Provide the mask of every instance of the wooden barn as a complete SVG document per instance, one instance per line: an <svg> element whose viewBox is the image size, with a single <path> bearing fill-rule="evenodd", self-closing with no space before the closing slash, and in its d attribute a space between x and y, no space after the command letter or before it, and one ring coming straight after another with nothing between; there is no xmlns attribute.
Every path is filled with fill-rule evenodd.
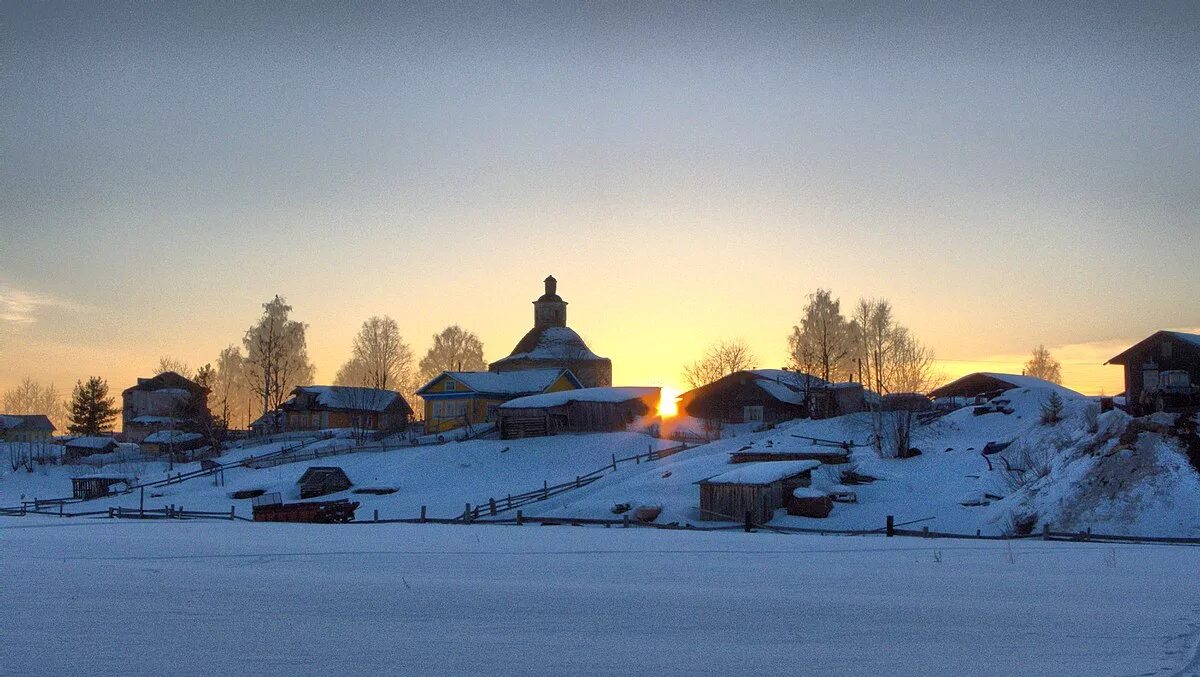
<svg viewBox="0 0 1200 677"><path fill-rule="evenodd" d="M533 395L579 389L583 387L579 380L567 369L531 369L503 373L446 371L442 373L420 388L416 393L425 401L425 428L427 433L445 432L456 428L497 421L498 407L509 401Z"/></svg>
<svg viewBox="0 0 1200 677"><path fill-rule="evenodd" d="M684 393L679 398L679 410L692 417L718 421L728 424L755 423L771 424L786 420L806 417L808 413L806 402L808 389L830 385L826 381L803 373L776 369L760 369L736 372L708 384Z"/></svg>
<svg viewBox="0 0 1200 677"><path fill-rule="evenodd" d="M300 498L306 499L343 491L351 487L352 483L341 467L320 467L314 466L307 469L297 482L300 488Z"/></svg>
<svg viewBox="0 0 1200 677"><path fill-rule="evenodd" d="M748 512L753 523L761 524L772 520L775 510L785 507L787 498L796 487L808 487L811 483L811 471L821 465L818 461L785 461L745 464L734 470L700 481L700 519L712 521L743 521Z"/></svg>
<svg viewBox="0 0 1200 677"><path fill-rule="evenodd" d="M501 405L497 410L501 439L511 439L552 435L563 433L622 431L640 418L657 414L661 393L659 387L596 387L541 394L515 399Z"/></svg>
<svg viewBox="0 0 1200 677"><path fill-rule="evenodd" d="M349 428L374 431L384 434L404 431L414 413L400 392L375 388L340 386L301 386L294 389L291 398L280 405L280 410L285 415L285 430L316 430L334 428Z"/></svg>
<svg viewBox="0 0 1200 677"><path fill-rule="evenodd" d="M1160 384L1160 375L1164 372L1185 372L1192 387L1200 385L1200 334L1171 331L1159 331L1108 360L1106 364L1121 365L1124 369L1126 404L1136 413L1147 413L1156 409L1158 404L1154 395Z"/></svg>
<svg viewBox="0 0 1200 677"><path fill-rule="evenodd" d="M148 435L142 440L141 447L148 453L157 455L167 453L176 454L197 449L205 445L205 439L202 434L175 430L161 430Z"/></svg>
<svg viewBox="0 0 1200 677"><path fill-rule="evenodd" d="M118 449L118 444L114 438L103 436L83 436L68 440L64 445L64 459L69 461L93 455L111 453Z"/></svg>
<svg viewBox="0 0 1200 677"><path fill-rule="evenodd" d="M97 473L72 478L73 497L80 499L87 500L112 494L114 485L122 484L128 486L132 484L129 478L123 475Z"/></svg>
<svg viewBox="0 0 1200 677"><path fill-rule="evenodd" d="M845 382L843 383L830 383L809 388L807 401L809 416L814 419L830 418L864 411L866 407L865 391L861 383Z"/></svg>

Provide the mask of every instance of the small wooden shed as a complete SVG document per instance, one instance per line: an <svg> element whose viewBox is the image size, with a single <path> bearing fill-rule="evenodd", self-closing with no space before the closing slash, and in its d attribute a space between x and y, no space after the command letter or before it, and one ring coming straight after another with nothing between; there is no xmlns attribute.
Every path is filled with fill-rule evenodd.
<svg viewBox="0 0 1200 677"><path fill-rule="evenodd" d="M819 461L805 460L741 464L737 469L700 481L700 519L711 521L742 521L748 512L752 521L759 524L769 522L773 517L775 509L784 508L786 499L796 487L808 487L811 483L811 471L821 465Z"/></svg>
<svg viewBox="0 0 1200 677"><path fill-rule="evenodd" d="M123 475L97 473L72 478L73 497L80 499L87 500L112 494L112 486L119 484L130 484L129 478Z"/></svg>
<svg viewBox="0 0 1200 677"><path fill-rule="evenodd" d="M339 467L309 467L297 482L300 487L300 498L306 499L343 491L351 487L352 483L344 471Z"/></svg>
<svg viewBox="0 0 1200 677"><path fill-rule="evenodd" d="M111 453L118 449L118 443L112 437L102 436L84 436L71 439L65 443L65 458L69 461L93 455Z"/></svg>

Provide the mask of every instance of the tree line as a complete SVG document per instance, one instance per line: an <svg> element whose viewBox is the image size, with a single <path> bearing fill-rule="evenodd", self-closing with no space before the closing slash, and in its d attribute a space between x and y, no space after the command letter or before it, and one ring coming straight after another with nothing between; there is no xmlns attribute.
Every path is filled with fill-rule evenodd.
<svg viewBox="0 0 1200 677"><path fill-rule="evenodd" d="M169 356L160 357L152 375L171 371L191 379L209 389L209 407L218 427L246 427L254 418L278 408L297 386L312 384L316 369L307 352L306 333L309 325L293 318L293 307L278 295L262 305L262 315L244 332L239 345L231 343L211 362L194 369L185 361ZM430 347L419 361L401 333L397 321L386 314L365 319L350 347L350 357L337 369L333 385L397 390L417 412L414 391L422 384L443 371L486 371L483 343L476 334L452 324L433 336ZM104 378L91 377L77 382L70 399L65 401L53 384L45 386L30 378L3 394L1 411L14 414L46 414L58 429L77 434L102 434L113 430L119 410Z"/></svg>

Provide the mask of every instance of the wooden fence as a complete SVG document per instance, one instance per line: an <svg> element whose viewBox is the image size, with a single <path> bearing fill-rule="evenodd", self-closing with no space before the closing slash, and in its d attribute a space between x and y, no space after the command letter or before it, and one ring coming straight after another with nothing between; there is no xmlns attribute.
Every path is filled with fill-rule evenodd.
<svg viewBox="0 0 1200 677"><path fill-rule="evenodd" d="M458 520L477 520L481 515L494 516L517 509L532 503L542 501L566 492L584 487L617 470L619 465L623 463L639 464L644 461L648 462L672 456L691 448L685 443L676 446L659 450L650 449L647 453L618 459L613 453L611 463L588 473L576 476L574 480L552 485L545 481L542 488L515 494L509 494L502 498L490 497L487 501L473 505L468 502Z"/></svg>

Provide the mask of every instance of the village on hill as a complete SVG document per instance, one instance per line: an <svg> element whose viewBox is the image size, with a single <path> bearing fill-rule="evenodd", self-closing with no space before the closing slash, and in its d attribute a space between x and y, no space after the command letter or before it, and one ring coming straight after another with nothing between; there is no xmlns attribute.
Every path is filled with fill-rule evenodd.
<svg viewBox="0 0 1200 677"><path fill-rule="evenodd" d="M455 326L445 333L448 358L422 360L423 384L397 376L396 365L413 359L387 318L367 321L336 384L304 383L303 329L280 298L264 306L264 318L245 335L246 356L233 347L222 364L184 375L169 365L121 391L119 408L99 378L78 384L70 405L69 430L59 430L46 413L24 410L0 414L4 466L0 478L0 507L5 515L220 515L264 521L555 519L691 528L727 525L855 532L906 525L945 534L1015 536L1051 530L1156 537L1200 537L1200 447L1196 437L1200 335L1159 330L1109 361L1125 368L1126 392L1112 397L1085 396L1059 385L1057 362L1039 346L1023 374L977 373L937 384L929 352L891 317L886 302L862 302L849 321L827 290L813 294L789 342L791 365L777 369L754 368L736 342L716 345L683 374L693 388L679 394L643 384L613 384L613 362L597 354L567 322L567 305L552 275L534 302L533 326L507 356L485 365L470 336ZM236 387L258 398L262 412L240 430L231 425L231 393ZM231 362L240 365L240 384L223 373Z"/></svg>

